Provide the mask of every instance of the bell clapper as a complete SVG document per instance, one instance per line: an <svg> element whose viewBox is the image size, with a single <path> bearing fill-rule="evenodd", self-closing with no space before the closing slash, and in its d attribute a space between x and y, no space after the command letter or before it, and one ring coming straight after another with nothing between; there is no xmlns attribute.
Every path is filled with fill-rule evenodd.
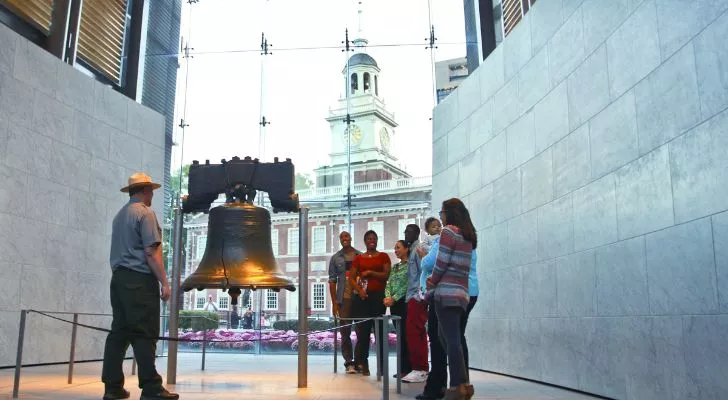
<svg viewBox="0 0 728 400"><path fill-rule="evenodd" d="M233 305L237 305L238 303L238 298L241 294L241 290L238 288L232 288L228 290L228 293L231 298L231 304Z"/></svg>

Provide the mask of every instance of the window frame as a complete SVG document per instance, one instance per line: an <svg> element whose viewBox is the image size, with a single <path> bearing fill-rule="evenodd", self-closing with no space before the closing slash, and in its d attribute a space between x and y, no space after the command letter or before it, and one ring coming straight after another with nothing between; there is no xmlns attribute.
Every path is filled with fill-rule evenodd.
<svg viewBox="0 0 728 400"><path fill-rule="evenodd" d="M311 311L325 311L327 306L325 284L324 282L313 282L311 285ZM317 288L320 288L320 298L317 298L317 294L316 292ZM317 299L323 304L321 307L317 307Z"/></svg>
<svg viewBox="0 0 728 400"><path fill-rule="evenodd" d="M230 306L230 299L226 292L221 291L223 290L218 290L217 295L217 302L218 310L224 310L226 311L231 309ZM224 299L226 304L223 308L222 301Z"/></svg>
<svg viewBox="0 0 728 400"><path fill-rule="evenodd" d="M379 249L384 248L382 243L385 243L384 236L385 228L384 221L378 220L380 221L368 221L367 226L367 231L371 230L376 232L377 234L378 239L377 248ZM373 224L380 225L381 227L381 232L376 229L374 229ZM362 240L363 242L363 237Z"/></svg>
<svg viewBox="0 0 728 400"><path fill-rule="evenodd" d="M197 260L201 260L204 254L206 247L208 235L204 234L206 235L198 235L196 239L195 256ZM200 246L202 242L203 246ZM199 248L202 247L202 249Z"/></svg>
<svg viewBox="0 0 728 400"><path fill-rule="evenodd" d="M271 229L271 246L273 251L273 255L277 257L278 255L279 257L279 233L278 229L273 228L275 229Z"/></svg>
<svg viewBox="0 0 728 400"><path fill-rule="evenodd" d="M310 271L313 272L323 272L327 271L327 268L326 261L311 261L310 266ZM315 269L314 265L316 265Z"/></svg>
<svg viewBox="0 0 728 400"><path fill-rule="evenodd" d="M292 256L299 256L299 230L296 226L295 228L288 228L287 241L287 255ZM296 240L292 243L292 239L295 235Z"/></svg>
<svg viewBox="0 0 728 400"><path fill-rule="evenodd" d="M325 225L311 226L311 254L326 254L327 244L326 236L327 230ZM317 233L323 237L317 238ZM318 242L317 244L317 239L322 239Z"/></svg>
<svg viewBox="0 0 728 400"><path fill-rule="evenodd" d="M264 310L277 311L279 308L279 292L276 292L271 289L266 289L265 292L266 294L264 306ZM271 307L270 304L271 300L274 300L275 306L276 307ZM270 295L272 294L273 296Z"/></svg>
<svg viewBox="0 0 728 400"><path fill-rule="evenodd" d="M414 218L400 218L398 221L398 240L403 240L405 239L404 235L404 231L407 225L416 223L416 219Z"/></svg>

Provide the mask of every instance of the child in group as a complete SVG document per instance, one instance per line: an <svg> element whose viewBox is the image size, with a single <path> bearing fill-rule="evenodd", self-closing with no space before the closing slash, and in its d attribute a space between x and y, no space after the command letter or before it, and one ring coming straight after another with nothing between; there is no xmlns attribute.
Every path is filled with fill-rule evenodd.
<svg viewBox="0 0 728 400"><path fill-rule="evenodd" d="M442 227L441 222L437 218L433 217L429 217L425 222L425 230L426 234L420 243L420 247L424 249L424 254L427 254L430 250L432 246L435 239L439 237Z"/></svg>

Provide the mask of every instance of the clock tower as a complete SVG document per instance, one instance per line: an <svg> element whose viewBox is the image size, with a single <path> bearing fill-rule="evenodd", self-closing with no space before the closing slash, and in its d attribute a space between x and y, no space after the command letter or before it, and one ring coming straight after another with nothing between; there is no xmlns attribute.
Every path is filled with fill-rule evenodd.
<svg viewBox="0 0 728 400"><path fill-rule="evenodd" d="M360 7L359 12L359 30L357 38L352 41L355 52L347 61L342 70L344 89L344 93L338 101L338 107L329 110L329 116L325 119L330 123L331 137L331 151L329 155L329 165L316 169L317 187L345 185L347 181L347 162L351 162L353 183L359 183L382 180L405 178L411 176L398 167L394 149L396 122L394 113L388 110L382 96L382 72L374 58L366 52L367 40L363 38L361 26L362 11ZM347 125L347 116L352 120Z"/></svg>

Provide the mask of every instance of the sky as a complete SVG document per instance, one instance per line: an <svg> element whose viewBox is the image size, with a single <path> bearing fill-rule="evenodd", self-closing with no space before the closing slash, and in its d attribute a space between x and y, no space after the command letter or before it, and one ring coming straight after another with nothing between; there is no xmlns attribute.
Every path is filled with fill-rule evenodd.
<svg viewBox="0 0 728 400"><path fill-rule="evenodd" d="M326 119L330 108L336 108L346 84L342 72L350 53L342 52L345 28L350 30L350 40L359 35L358 0L201 0L193 5L183 1L181 35L184 43L188 43L192 57L180 60L178 75L176 123L183 117L189 126L183 131L176 126L173 171L182 163L208 159L215 162L235 156L259 157L260 117L262 112L271 123L263 132L265 150L261 160L272 161L273 157L291 158L298 172L309 173L316 167L328 164L332 130ZM426 49L430 20L427 0L362 0L361 34L370 42L366 52L376 59L381 70L380 95L400 126L395 130L394 153L412 176L431 175L431 114L434 103L433 96L430 51ZM438 44L435 54L436 62L466 55L462 0L431 0L431 13ZM272 55L262 56L260 49L262 31L267 36Z"/></svg>

